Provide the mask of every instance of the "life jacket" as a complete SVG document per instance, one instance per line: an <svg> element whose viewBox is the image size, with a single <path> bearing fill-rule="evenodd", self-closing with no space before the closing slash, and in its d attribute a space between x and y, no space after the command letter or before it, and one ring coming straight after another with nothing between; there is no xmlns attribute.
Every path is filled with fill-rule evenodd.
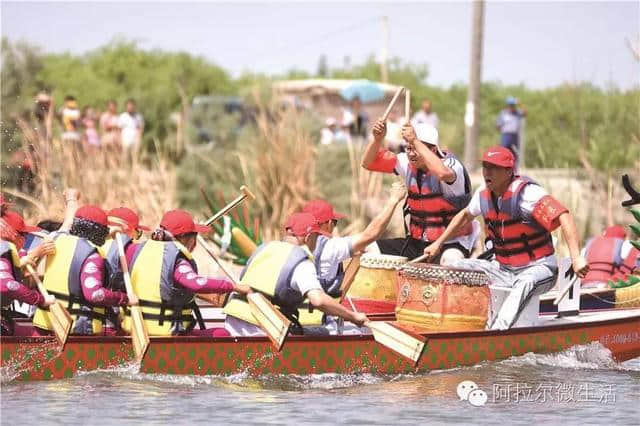
<svg viewBox="0 0 640 426"><path fill-rule="evenodd" d="M315 267L318 275L318 279L324 291L330 296L336 298L340 296L340 289L344 276L344 269L341 261L340 262L334 276L320 276L320 264L322 253L326 245L330 238L320 234L317 238L316 246L313 254ZM298 317L299 323L303 326L318 326L324 324L325 314L321 311L313 307L306 298L298 310Z"/></svg>
<svg viewBox="0 0 640 426"><path fill-rule="evenodd" d="M97 252L103 257L101 250L86 239L67 234L57 234L54 238L56 253L47 257L46 266L43 282L46 289L59 300L67 302L67 309L74 320L71 332L75 334L101 334L107 318L104 307L95 306L84 298L80 281L81 267L88 257ZM50 320L48 309L38 308L33 319L33 325L46 330L53 330ZM107 273L105 264L105 273L102 279L105 284Z"/></svg>
<svg viewBox="0 0 640 426"><path fill-rule="evenodd" d="M304 298L302 294L291 287L291 281L294 270L301 262L314 258L309 252L301 247L287 242L273 241L260 245L249 259L240 276L240 282L263 294L282 310L284 315L297 322L297 307L302 303ZM255 325L259 325L252 313L246 298L237 294L233 294L223 309L226 314Z"/></svg>
<svg viewBox="0 0 640 426"><path fill-rule="evenodd" d="M0 240L0 256L10 261L12 275L17 281L21 281L22 277L20 266L20 258L19 253L15 245L11 241ZM2 305L0 308L0 315L3 319L2 324L2 335L13 335L15 327L14 316L15 312L11 308L13 300L9 299L2 299L0 301Z"/></svg>
<svg viewBox="0 0 640 426"><path fill-rule="evenodd" d="M432 173L419 171L410 164L409 171L405 177L408 194L404 209L404 214L409 216L409 226L408 233L412 238L427 241L435 241L443 232L456 214L469 204L471 197L471 191L470 180L466 169L464 169L465 191L462 195L454 196L443 192L440 180ZM469 224L457 233L454 237L471 234L473 225ZM445 158L456 158L452 154L447 153Z"/></svg>
<svg viewBox="0 0 640 426"><path fill-rule="evenodd" d="M621 263L618 268L614 277L614 279L619 279L626 280L629 275L640 269L640 250L634 247L632 247L627 256Z"/></svg>
<svg viewBox="0 0 640 426"><path fill-rule="evenodd" d="M501 264L517 267L526 265L534 261L553 254L554 249L550 232L545 229L534 219L526 219L520 207L521 194L526 185L536 183L528 178L517 176L500 199L494 200L489 189L484 189L480 195L481 212L484 218L486 235L491 239L494 247L496 258Z"/></svg>
<svg viewBox="0 0 640 426"><path fill-rule="evenodd" d="M138 298L149 335L156 336L168 336L187 333L197 324L193 314L197 316L199 326L204 329L205 327L194 299L194 294L188 290L176 285L173 278L174 271L178 258L185 258L197 272L197 266L190 253L183 245L176 241L163 241L147 240L136 245L130 266L132 287ZM123 330L130 332L131 328L130 310L125 308L125 315L122 325Z"/></svg>
<svg viewBox="0 0 640 426"><path fill-rule="evenodd" d="M612 279L618 266L622 264L621 251L624 240L617 238L599 236L594 238L587 244L586 253L586 259L589 265L589 271L585 277L580 281L584 283L595 282L607 282Z"/></svg>
<svg viewBox="0 0 640 426"><path fill-rule="evenodd" d="M102 247L101 247L104 254L105 252L105 260L109 267L109 275L107 278L109 284L109 288L119 291L125 292L124 280L118 250L118 246L114 239L111 238L106 240ZM126 247L133 241L128 235L120 234L123 241L123 246L126 253Z"/></svg>

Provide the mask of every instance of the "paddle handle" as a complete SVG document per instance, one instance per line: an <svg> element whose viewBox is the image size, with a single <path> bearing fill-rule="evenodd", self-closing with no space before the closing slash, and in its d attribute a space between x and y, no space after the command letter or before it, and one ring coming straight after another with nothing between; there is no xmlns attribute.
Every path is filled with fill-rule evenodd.
<svg viewBox="0 0 640 426"><path fill-rule="evenodd" d="M47 299L50 295L42 282L40 278L35 270L32 265L27 263L26 266L27 271L29 272L35 281L40 292Z"/></svg>
<svg viewBox="0 0 640 426"><path fill-rule="evenodd" d="M393 97L383 115L382 118L383 121L386 121L395 103L404 89L404 87L400 86L396 91Z"/></svg>
<svg viewBox="0 0 640 426"><path fill-rule="evenodd" d="M410 94L410 90L407 89L405 92L405 123L408 123L410 119L410 105L411 99Z"/></svg>
<svg viewBox="0 0 640 426"><path fill-rule="evenodd" d="M135 293L134 293L131 281L130 273L127 262L125 254L123 242L122 242L120 233L116 231L115 238L117 244L119 259L123 274L126 292L129 299L135 299L136 297Z"/></svg>
<svg viewBox="0 0 640 426"><path fill-rule="evenodd" d="M216 263L223 272L230 280L236 287L238 285L237 280L233 276L223 265L217 258L217 257L213 252L206 244L205 240L199 235L197 237L197 241Z"/></svg>
<svg viewBox="0 0 640 426"><path fill-rule="evenodd" d="M218 220L241 203L246 199L252 200L255 199L255 195L244 185L239 189L242 191L242 195L239 196L231 202L224 207L214 215L205 221L204 225L208 226L212 224Z"/></svg>

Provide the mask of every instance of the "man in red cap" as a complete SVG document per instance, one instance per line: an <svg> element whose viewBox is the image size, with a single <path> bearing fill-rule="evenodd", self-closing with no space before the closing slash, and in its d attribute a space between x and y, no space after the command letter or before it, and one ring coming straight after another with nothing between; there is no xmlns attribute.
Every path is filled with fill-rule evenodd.
<svg viewBox="0 0 640 426"><path fill-rule="evenodd" d="M74 319L72 333L86 335L114 334L117 320L111 315L113 311L108 307L117 306L125 306L129 302L125 292L109 289L107 280L108 268L100 248L104 243L108 234L107 215L99 206L85 205L76 210L69 233L57 232L52 235L57 252L47 262L43 283L49 292L68 304L68 310ZM52 327L48 312L38 308L34 317L34 325L40 329L52 331Z"/></svg>
<svg viewBox="0 0 640 426"><path fill-rule="evenodd" d="M386 131L386 123L380 119L373 126L373 139L366 148L362 160L362 166L368 170L396 174L404 179L408 192L404 215L410 216L405 238L386 239L375 242L380 253L414 258L422 254L423 250L441 235L453 217L467 205L471 197L471 184L466 170L461 162L451 153L442 151L439 146L439 135L436 128L427 123L405 124L402 130L402 135L407 144L405 153L396 154L382 147ZM451 236L445 243L443 252L432 260L439 263L446 263L469 256L477 235L471 222Z"/></svg>
<svg viewBox="0 0 640 426"><path fill-rule="evenodd" d="M355 254L363 252L367 246L380 237L387 227L398 204L405 199L406 189L402 183L397 182L392 185L390 197L380 212L363 231L352 236L340 237L330 237L338 220L345 217L344 215L334 212L333 206L325 200L314 200L309 202L303 207L302 211L313 215L318 222L320 229L329 236L321 235L317 238L316 246L313 252L318 278L324 289L331 296L338 296L344 273L342 266L343 261L350 258Z"/></svg>
<svg viewBox="0 0 640 426"><path fill-rule="evenodd" d="M21 268L27 263L35 266L37 260L56 251L52 242L40 245L21 257L19 253L21 251L24 240L24 234L36 231L40 228L26 225L21 215L14 211L6 210L0 219L0 281L1 319L2 335L14 335L14 322L9 307L14 300L29 305L35 305L45 308L55 302L55 297L50 295L46 300L37 289L32 289L22 283L22 273Z"/></svg>
<svg viewBox="0 0 640 426"><path fill-rule="evenodd" d="M484 153L482 162L485 187L478 188L467 208L455 216L445 231L434 243L424 250L427 257L435 257L448 237L480 215L484 218L486 237L492 241L496 261L477 259L464 259L456 262L451 266L481 270L489 274L493 285L513 288L495 317L489 320L488 328L502 330L510 328L534 291L539 294L549 290L555 283L558 272L551 231L561 228L571 256L573 269L580 277L584 277L589 269L587 262L580 254L577 230L571 213L558 201L532 180L514 174L515 159L512 152L505 147L493 146Z"/></svg>
<svg viewBox="0 0 640 426"><path fill-rule="evenodd" d="M620 225L608 226L604 231L603 234L587 241L584 251L585 256L589 265L589 271L581 281L581 285L586 288L607 288L610 280L615 280L620 274L620 269L624 269L626 260L633 248L629 241L626 241L626 229ZM628 273L631 271L624 271Z"/></svg>
<svg viewBox="0 0 640 426"><path fill-rule="evenodd" d="M208 336L226 336L230 335L222 328L206 329L194 299L195 293L229 293L233 291L245 294L250 291L247 286L234 284L226 280L206 277L198 274L196 264L191 254L197 243L197 234L210 232L209 227L195 223L191 214L183 210L171 210L163 215L159 228L154 231L150 240L129 244L126 255L131 273L132 286L138 296L149 334L159 336L194 334ZM123 324L125 330L131 329L128 315ZM195 332L196 317L201 330Z"/></svg>
<svg viewBox="0 0 640 426"><path fill-rule="evenodd" d="M313 307L327 314L340 317L361 327L367 319L364 314L353 312L345 308L327 294L318 280L312 254L320 235L327 235L326 231L321 230L315 217L309 213L294 213L286 221L288 229L282 241L271 241L260 246L251 257L241 275L241 282L268 296L294 324L294 333L304 333L297 319L298 308L306 297ZM223 311L228 315L224 326L234 335L250 335L263 334L258 328L258 323L251 313L248 303L240 297L233 296Z"/></svg>

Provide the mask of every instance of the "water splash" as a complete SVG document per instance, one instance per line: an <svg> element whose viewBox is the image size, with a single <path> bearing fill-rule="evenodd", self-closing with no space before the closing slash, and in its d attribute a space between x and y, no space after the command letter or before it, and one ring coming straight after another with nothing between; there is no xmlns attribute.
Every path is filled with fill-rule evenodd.
<svg viewBox="0 0 640 426"><path fill-rule="evenodd" d="M561 352L548 354L528 353L521 356L513 357L499 362L498 364L516 367L527 366L546 366L550 367L582 370L586 369L597 370L603 369L616 370L625 370L632 368L616 362L612 356L611 351L598 342L594 342L584 345L576 345Z"/></svg>
<svg viewBox="0 0 640 426"><path fill-rule="evenodd" d="M59 345L57 341L44 342L40 345L29 347L23 350L23 352L17 355L12 362L6 362L4 366L0 368L0 384L4 384L12 381L18 378L23 373L28 372L35 368L35 364L43 362L47 355L51 351L59 351Z"/></svg>

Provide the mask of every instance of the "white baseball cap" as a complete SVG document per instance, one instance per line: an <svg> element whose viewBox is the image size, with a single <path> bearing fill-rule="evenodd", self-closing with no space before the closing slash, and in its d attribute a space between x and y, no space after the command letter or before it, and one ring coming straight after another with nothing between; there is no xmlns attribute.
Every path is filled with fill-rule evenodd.
<svg viewBox="0 0 640 426"><path fill-rule="evenodd" d="M436 128L430 124L426 123L417 123L413 126L417 137L421 142L426 143L431 145L435 145L440 156L444 157L444 153L440 150L439 143L439 136L438 132Z"/></svg>

